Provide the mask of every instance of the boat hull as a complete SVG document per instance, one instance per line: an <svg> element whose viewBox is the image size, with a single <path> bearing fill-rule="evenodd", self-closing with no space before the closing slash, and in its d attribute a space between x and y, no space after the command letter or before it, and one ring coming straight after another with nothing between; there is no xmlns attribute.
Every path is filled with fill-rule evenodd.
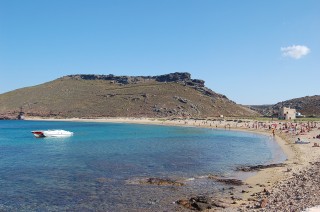
<svg viewBox="0 0 320 212"><path fill-rule="evenodd" d="M37 138L41 138L45 137L43 133L43 131L32 131L33 135Z"/></svg>
<svg viewBox="0 0 320 212"><path fill-rule="evenodd" d="M73 132L62 130L47 130L45 131L32 131L33 135L37 138L50 137L68 137L73 135Z"/></svg>

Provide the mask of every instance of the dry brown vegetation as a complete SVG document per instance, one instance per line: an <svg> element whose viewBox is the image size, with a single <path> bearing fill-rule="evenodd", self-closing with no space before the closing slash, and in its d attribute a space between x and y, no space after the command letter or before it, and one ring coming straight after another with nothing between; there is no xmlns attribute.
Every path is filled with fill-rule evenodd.
<svg viewBox="0 0 320 212"><path fill-rule="evenodd" d="M0 113L3 116L17 116L21 106L27 116L56 117L87 117L85 118L94 117L214 117L222 115L227 116L256 116L257 113L243 106L235 104L224 96L216 93L200 85L191 83L191 79L175 80L160 82L152 78L141 80L136 82L124 83L119 83L113 80L99 79L84 79L80 77L85 75L74 75L60 78L50 82L35 86L16 90L0 95Z"/></svg>

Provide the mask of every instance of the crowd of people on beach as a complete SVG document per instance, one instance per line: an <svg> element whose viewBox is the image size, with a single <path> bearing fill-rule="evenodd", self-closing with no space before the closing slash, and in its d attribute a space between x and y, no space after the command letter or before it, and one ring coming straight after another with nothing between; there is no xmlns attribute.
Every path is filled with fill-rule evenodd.
<svg viewBox="0 0 320 212"><path fill-rule="evenodd" d="M202 127L203 126L208 127L223 128L228 129L235 128L239 128L263 130L268 130L277 132L282 133L290 133L296 135L303 135L315 129L320 129L320 123L314 121L310 122L298 122L266 121L258 121L235 119L234 120L216 119L188 119L183 121L183 125L189 125ZM178 120L179 124L183 120ZM316 137L320 139L320 134ZM177 121L175 118L171 121Z"/></svg>
<svg viewBox="0 0 320 212"><path fill-rule="evenodd" d="M228 120L224 119L198 119L178 120L174 119L173 122L178 121L179 124L183 123L185 125L200 127L216 128L233 129L242 129L263 131L270 132L274 137L276 134L285 135L292 137L303 136L307 136L311 131L320 129L320 122L312 121L307 122L291 121L269 120L271 121L258 121L238 119L232 119ZM312 143L305 138L302 140L299 138L295 140L295 144L307 144ZM308 137L315 139L320 139L320 134L313 137ZM320 147L320 146L315 140L313 146L314 147Z"/></svg>
<svg viewBox="0 0 320 212"><path fill-rule="evenodd" d="M311 155L319 151L313 151L314 147L320 147L320 136L319 132L320 128L320 121L315 121L303 122L298 119L294 120L269 120L263 121L257 120L235 119L208 119L204 120L196 119L188 119L186 120L174 120L172 124L181 124L198 127L217 128L228 130L231 129L236 129L261 132L270 133L271 136L279 136L295 146L293 147L306 152ZM299 198L296 202L291 199L282 205L275 201L283 201L282 197L289 195L294 195L297 193L305 192L303 188L305 182L302 180L308 178L311 183L314 175L315 175L314 171L306 171L305 174L301 174L300 168L293 171L291 166L285 171L293 174L290 179L294 179L285 182L286 187L288 183L295 182L289 187L293 189L289 191L284 188L282 190L282 184L276 184L267 189L275 189L271 196L268 192L271 191L263 192L263 194L268 193L268 195L256 195L257 200L250 203L244 207L244 211L252 208L260 207L265 199L269 199L270 203L266 203L265 210L261 211L276 211L280 208L291 208L292 210L310 207L320 202L314 198L313 199L314 194L318 194L317 188L313 189L313 192L309 192L312 198L306 193L304 195L305 204L299 206ZM304 160L308 160L308 164L313 163L313 156L307 159L304 156Z"/></svg>
<svg viewBox="0 0 320 212"><path fill-rule="evenodd" d="M259 121L240 119L222 119L171 119L173 125L178 124L178 125L182 124L187 126L204 127L211 128L232 129L237 129L264 131L269 132L271 135L276 136L276 134L282 135L286 135L292 137L302 136L306 136L312 131L320 129L320 122L313 121L305 122L300 121L296 120L288 121L275 120L263 121ZM304 140L295 140L295 143L300 144L306 144L310 143L305 137ZM313 136L308 138L320 139L320 134L313 137ZM315 141L314 147L318 147L320 145Z"/></svg>

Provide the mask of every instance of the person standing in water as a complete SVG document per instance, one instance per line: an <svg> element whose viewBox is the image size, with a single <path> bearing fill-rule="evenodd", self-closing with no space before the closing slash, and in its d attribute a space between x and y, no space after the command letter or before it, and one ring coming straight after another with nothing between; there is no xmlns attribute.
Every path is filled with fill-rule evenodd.
<svg viewBox="0 0 320 212"><path fill-rule="evenodd" d="M275 136L275 129L273 127L272 132L273 136Z"/></svg>

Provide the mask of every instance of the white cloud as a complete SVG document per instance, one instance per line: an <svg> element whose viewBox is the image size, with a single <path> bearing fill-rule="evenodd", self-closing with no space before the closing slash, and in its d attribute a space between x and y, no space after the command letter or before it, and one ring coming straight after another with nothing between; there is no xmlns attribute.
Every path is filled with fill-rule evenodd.
<svg viewBox="0 0 320 212"><path fill-rule="evenodd" d="M286 47L281 47L281 51L283 56L288 57L294 58L295 59L299 59L304 56L310 53L310 49L306 46L300 45L294 45Z"/></svg>

